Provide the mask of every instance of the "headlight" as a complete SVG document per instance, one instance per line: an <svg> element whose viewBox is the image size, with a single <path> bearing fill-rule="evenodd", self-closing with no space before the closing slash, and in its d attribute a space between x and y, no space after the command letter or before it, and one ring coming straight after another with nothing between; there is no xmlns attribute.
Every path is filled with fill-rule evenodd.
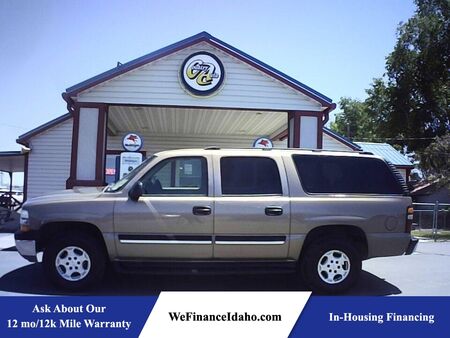
<svg viewBox="0 0 450 338"><path fill-rule="evenodd" d="M23 232L25 232L30 230L29 225L29 214L27 210L22 210L20 214L20 230Z"/></svg>
<svg viewBox="0 0 450 338"><path fill-rule="evenodd" d="M27 210L22 210L20 214L20 225L28 225L29 218L29 214Z"/></svg>

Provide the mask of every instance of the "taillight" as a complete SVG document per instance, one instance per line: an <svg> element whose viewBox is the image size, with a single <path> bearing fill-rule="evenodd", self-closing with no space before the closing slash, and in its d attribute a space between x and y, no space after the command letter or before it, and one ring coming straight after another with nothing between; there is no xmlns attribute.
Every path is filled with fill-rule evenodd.
<svg viewBox="0 0 450 338"><path fill-rule="evenodd" d="M414 210L412 206L409 206L407 209L407 214L405 228L405 233L410 233L412 228L413 218Z"/></svg>

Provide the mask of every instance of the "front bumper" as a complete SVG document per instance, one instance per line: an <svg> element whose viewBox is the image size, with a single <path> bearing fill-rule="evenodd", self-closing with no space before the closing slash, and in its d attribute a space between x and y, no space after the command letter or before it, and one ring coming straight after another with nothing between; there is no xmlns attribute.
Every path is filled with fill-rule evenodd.
<svg viewBox="0 0 450 338"><path fill-rule="evenodd" d="M36 245L38 236L37 237L38 233L35 231L23 232L17 231L14 236L15 240L16 248L22 257L31 262L37 262L37 249Z"/></svg>
<svg viewBox="0 0 450 338"><path fill-rule="evenodd" d="M414 252L419 241L419 240L415 238L411 238L409 242L408 246L405 252L405 255L410 255Z"/></svg>

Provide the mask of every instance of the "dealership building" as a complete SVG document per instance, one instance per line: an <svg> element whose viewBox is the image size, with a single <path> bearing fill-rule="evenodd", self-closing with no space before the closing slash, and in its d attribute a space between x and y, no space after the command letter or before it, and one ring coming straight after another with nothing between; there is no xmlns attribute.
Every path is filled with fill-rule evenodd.
<svg viewBox="0 0 450 338"><path fill-rule="evenodd" d="M357 144L325 128L330 112L337 106L328 97L206 32L198 34L124 64L118 63L117 67L68 88L62 95L67 104L67 113L20 136L16 141L27 149L23 152L24 192L28 199L51 191L82 186L101 186L119 179L124 153L136 153L146 157L159 151L182 148L202 148L210 146L233 148L247 148L255 146L268 146L353 151L361 151L374 146L369 144ZM412 165L400 155L395 159L389 145L385 145L384 156L395 164L406 178ZM137 142L133 149L127 148L127 143Z"/></svg>

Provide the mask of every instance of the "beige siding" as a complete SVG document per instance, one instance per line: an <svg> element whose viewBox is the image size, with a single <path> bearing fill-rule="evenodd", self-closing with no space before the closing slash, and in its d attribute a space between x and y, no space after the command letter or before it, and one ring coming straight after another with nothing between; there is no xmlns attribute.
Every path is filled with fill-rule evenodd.
<svg viewBox="0 0 450 338"><path fill-rule="evenodd" d="M28 180L27 197L30 198L42 195L52 191L65 189L66 180L69 178L71 153L72 126L73 124L72 119L70 119L32 138L30 142L31 151L29 154Z"/></svg>
<svg viewBox="0 0 450 338"><path fill-rule="evenodd" d="M288 148L287 141L287 137L285 140L281 141L273 141L273 144L275 148Z"/></svg>
<svg viewBox="0 0 450 338"><path fill-rule="evenodd" d="M335 139L331 137L324 133L323 134L323 149L326 150L348 151L351 151L352 149ZM282 141L273 141L274 147L279 148L286 148L288 147L287 143L287 139L286 139Z"/></svg>
<svg viewBox="0 0 450 338"><path fill-rule="evenodd" d="M317 111L321 110L321 105L315 101L277 80L220 50L204 42L190 47L155 61L80 93L77 101L84 102L94 102L139 104L214 107L289 110L304 110ZM180 84L179 77L179 70L182 63L187 56L197 51L208 51L218 56L224 64L225 76L223 87L216 95L206 98L198 98L187 94Z"/></svg>
<svg viewBox="0 0 450 338"><path fill-rule="evenodd" d="M203 148L209 146L217 146L225 148L250 148L257 136L225 136L197 135L193 136L179 135L170 135L140 134L145 142L142 150L146 151L147 155L166 150L193 148ZM122 136L108 136L108 150L123 150L122 145Z"/></svg>
<svg viewBox="0 0 450 338"><path fill-rule="evenodd" d="M201 148L209 146L219 146L225 148L251 148L254 141L260 136L224 135L213 136L211 135L194 135L190 136L182 135L172 135L140 134L143 138L144 142L143 150L150 154L166 150L189 148ZM330 150L351 151L351 149L328 135L323 134L323 149ZM108 136L108 150L122 150L122 136ZM287 148L287 139L282 141L274 141L274 147L279 148Z"/></svg>
<svg viewBox="0 0 450 338"><path fill-rule="evenodd" d="M236 136L217 136L217 137L209 135L191 136L169 135L141 135L144 141L144 145L142 150L146 151L147 155L166 150L189 148L203 148L209 146L217 146L225 148L251 148L254 141L260 136L244 136L240 135ZM122 145L122 136L108 136L108 150L123 150ZM274 141L274 147L286 148L286 141Z"/></svg>
<svg viewBox="0 0 450 338"><path fill-rule="evenodd" d="M351 151L352 149L334 138L333 138L325 133L323 133L323 149L328 150L347 151Z"/></svg>

